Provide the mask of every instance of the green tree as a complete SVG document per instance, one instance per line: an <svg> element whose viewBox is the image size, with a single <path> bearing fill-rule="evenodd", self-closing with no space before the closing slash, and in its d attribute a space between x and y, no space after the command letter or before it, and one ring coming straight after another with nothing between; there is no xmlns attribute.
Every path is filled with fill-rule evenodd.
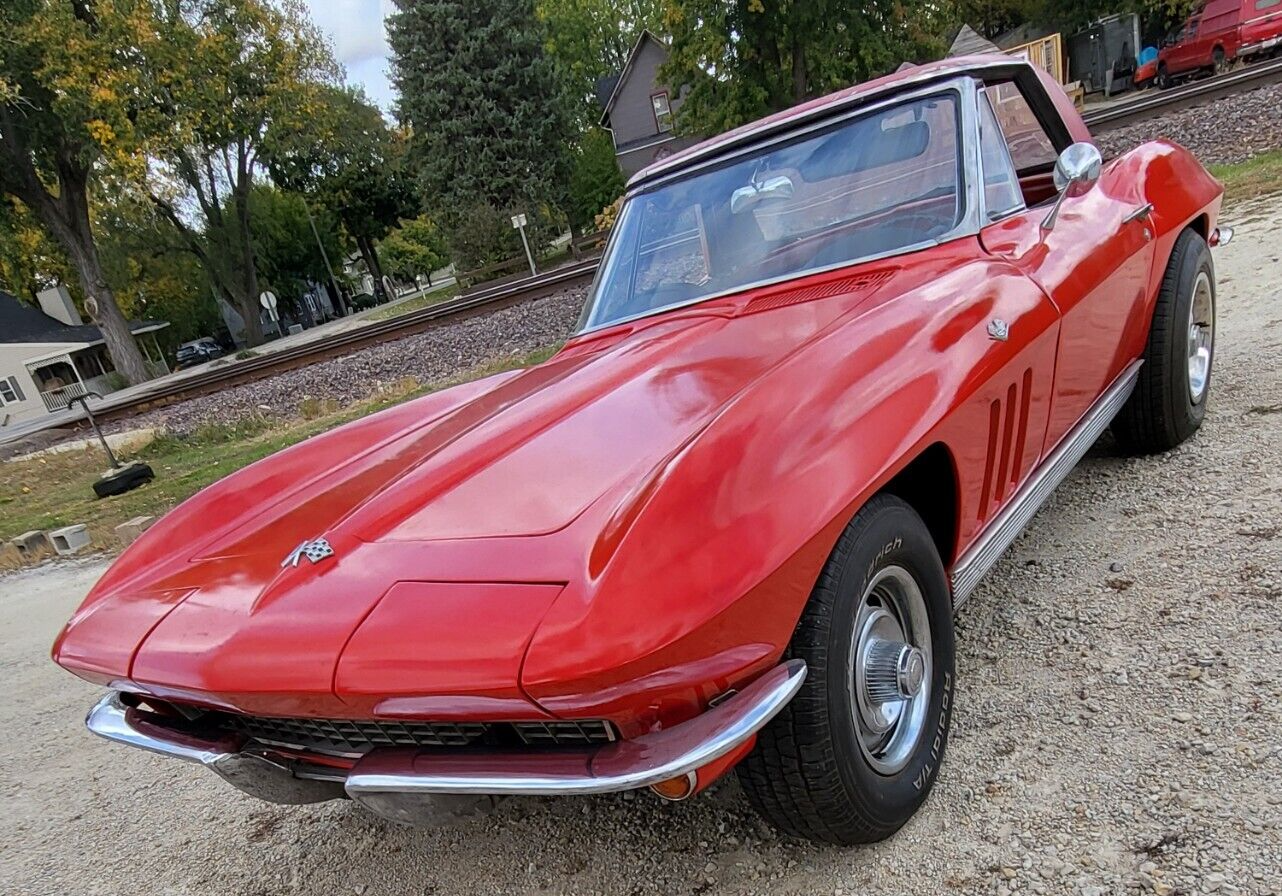
<svg viewBox="0 0 1282 896"><path fill-rule="evenodd" d="M573 126L572 99L568 99L554 64L544 50L545 30L534 14L532 0L495 0L466 4L450 0L397 0L398 10L388 20L389 39L393 50L392 79L399 92L398 117L411 131L411 163L423 195L430 196L434 217L449 231L468 219L489 214L494 225L474 232L499 233L502 216L520 211L545 222L565 207ZM476 247L485 255L495 248Z"/></svg>
<svg viewBox="0 0 1282 896"><path fill-rule="evenodd" d="M592 224L596 215L622 195L625 187L625 180L618 164L610 134L599 128L590 128L582 135L577 148L570 183L570 203L569 214L572 226L579 231Z"/></svg>
<svg viewBox="0 0 1282 896"><path fill-rule="evenodd" d="M403 216L412 213L413 199L405 169L406 143L404 136L389 128L381 113L360 90L342 87L323 87L317 93L315 111L304 121L288 120L268 128L264 155L273 181L285 188L305 193L312 201L334 212L354 241L375 281L375 293L383 298L382 267L376 245Z"/></svg>
<svg viewBox="0 0 1282 896"><path fill-rule="evenodd" d="M665 0L664 25L672 37L671 53L659 76L667 83L690 88L678 113L678 129L694 133L715 133L803 101L894 70L903 62L939 57L945 48L945 32L951 20L946 4L905 4L897 0L870 0L861 4L830 0Z"/></svg>
<svg viewBox="0 0 1282 896"><path fill-rule="evenodd" d="M0 4L0 193L19 200L66 254L86 297L93 300L96 318L116 368L132 384L148 379L147 367L104 273L89 208L91 187L102 170L121 157L120 145L129 145L138 127L136 114L152 100L151 86L139 81L137 71L128 64L139 34L155 25L154 9L144 0L54 2L50 0L6 0Z"/></svg>
<svg viewBox="0 0 1282 896"><path fill-rule="evenodd" d="M171 324L157 336L171 350L182 342L219 332L225 328L205 271L181 235L145 198L125 189L104 189L104 200L95 205L95 221L105 273L125 314L131 317L163 320Z"/></svg>
<svg viewBox="0 0 1282 896"><path fill-rule="evenodd" d="M558 67L568 92L580 101L583 124L588 125L599 119L600 111L595 95L595 83L601 78L621 71L632 48L644 30L658 31L662 20L662 0L537 0L536 9L538 17L546 26L546 51Z"/></svg>
<svg viewBox="0 0 1282 896"><path fill-rule="evenodd" d="M258 310L259 287L250 198L269 128L301 127L322 108L324 90L338 81L339 70L323 40L296 1L272 3L267 0L169 0L180 4L183 11L170 22L162 47L142 58L150 80L163 86L168 102L149 111L168 125L145 147L153 163L143 168L143 189L201 260L216 288L244 317L247 341L256 345L264 340Z"/></svg>
<svg viewBox="0 0 1282 896"><path fill-rule="evenodd" d="M255 221L253 239L261 283L276 294L281 304L294 310L296 316L303 316L302 294L310 289L313 284L326 284L329 278L327 267L308 220L309 210L302 195L260 183L252 188L250 196L251 217ZM341 257L345 252L338 239L339 224L328 210L318 209L312 214L330 259Z"/></svg>
<svg viewBox="0 0 1282 896"><path fill-rule="evenodd" d="M384 238L381 244L387 270L392 276L402 280L413 280L419 275L427 276L430 284L430 274L449 262L448 248L441 233L432 220L426 215L403 221Z"/></svg>

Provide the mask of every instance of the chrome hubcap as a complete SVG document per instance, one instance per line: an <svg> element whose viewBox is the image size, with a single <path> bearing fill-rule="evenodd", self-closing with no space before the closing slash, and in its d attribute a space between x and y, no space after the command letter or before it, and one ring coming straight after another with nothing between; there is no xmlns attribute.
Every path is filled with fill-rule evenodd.
<svg viewBox="0 0 1282 896"><path fill-rule="evenodd" d="M906 765L922 735L930 699L931 641L925 602L918 585L906 569L896 566L881 570L864 590L857 612L850 678L861 752L875 770L887 775L896 773Z"/></svg>
<svg viewBox="0 0 1282 896"><path fill-rule="evenodd" d="M1195 281L1189 314L1188 329L1188 384L1191 403L1196 404L1201 401L1206 391L1211 365L1214 334L1214 299L1210 276L1202 270Z"/></svg>

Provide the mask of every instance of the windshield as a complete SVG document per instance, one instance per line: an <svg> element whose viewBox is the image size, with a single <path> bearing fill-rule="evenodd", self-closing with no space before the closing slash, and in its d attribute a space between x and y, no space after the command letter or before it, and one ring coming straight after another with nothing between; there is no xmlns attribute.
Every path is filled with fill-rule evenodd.
<svg viewBox="0 0 1282 896"><path fill-rule="evenodd" d="M884 108L853 119L820 134L644 191L625 203L581 322L581 329L599 327L757 283L844 264L937 239L956 228L962 216L957 94L949 92Z"/></svg>

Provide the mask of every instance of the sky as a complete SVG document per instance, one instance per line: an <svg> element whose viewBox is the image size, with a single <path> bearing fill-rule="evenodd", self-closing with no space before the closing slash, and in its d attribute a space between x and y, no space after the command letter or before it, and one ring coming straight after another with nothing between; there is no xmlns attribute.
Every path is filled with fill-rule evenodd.
<svg viewBox="0 0 1282 896"><path fill-rule="evenodd" d="M384 19L393 12L393 0L305 0L313 21L331 42L338 61L346 68L348 84L362 86L369 97L386 112L390 113L395 96L388 79L389 55Z"/></svg>

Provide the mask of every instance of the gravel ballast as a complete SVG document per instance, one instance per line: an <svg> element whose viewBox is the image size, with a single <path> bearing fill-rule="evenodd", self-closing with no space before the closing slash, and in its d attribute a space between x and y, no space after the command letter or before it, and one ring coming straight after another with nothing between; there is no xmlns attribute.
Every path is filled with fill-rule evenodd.
<svg viewBox="0 0 1282 896"><path fill-rule="evenodd" d="M1160 116L1097 134L1096 140L1106 158L1115 156L1145 141L1161 137L1175 141L1190 150L1206 165L1239 163L1266 152L1282 149L1282 83L1219 98L1195 107L1174 108Z"/></svg>
<svg viewBox="0 0 1282 896"><path fill-rule="evenodd" d="M159 426L180 437L206 425L226 425L258 414L283 419L299 415L302 403L308 399L331 400L344 404L369 397L381 389L410 377L425 385L446 380L470 368L498 358L522 355L564 340L572 333L586 295L586 287L576 287L545 297L432 328L424 332L369 346L348 354L138 414L107 426L111 431Z"/></svg>
<svg viewBox="0 0 1282 896"><path fill-rule="evenodd" d="M198 768L97 740L83 730L83 714L100 691L52 666L46 652L60 625L105 565L64 563L0 580L0 658L9 697L0 706L0 778L7 798L0 820L0 892L33 896L207 894L629 894L1012 894L1274 894L1282 891L1282 373L1277 360L1282 349L1282 208L1275 202L1232 209L1237 238L1215 254L1220 287L1216 362L1207 424L1191 441L1166 456L1119 458L1106 435L1033 522L960 612L954 730L938 785L918 816L888 842L862 849L832 850L781 838L753 816L733 779L691 802L665 805L647 795L507 801L493 814L430 830L400 829L343 802L289 809L255 802Z"/></svg>

